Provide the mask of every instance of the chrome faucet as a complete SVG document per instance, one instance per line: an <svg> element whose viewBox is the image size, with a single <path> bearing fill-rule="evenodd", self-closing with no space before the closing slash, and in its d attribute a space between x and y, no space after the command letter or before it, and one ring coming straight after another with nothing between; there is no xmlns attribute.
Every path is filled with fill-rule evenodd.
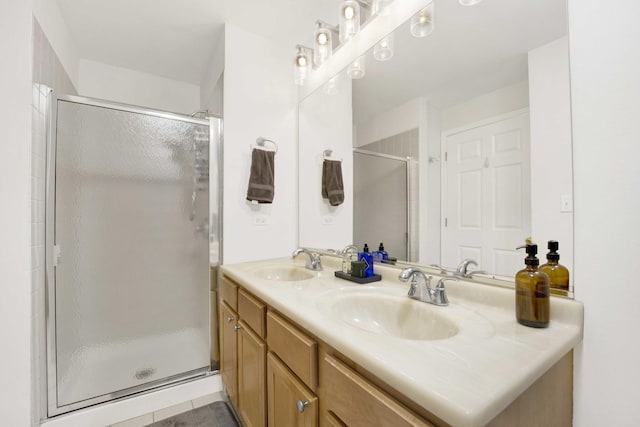
<svg viewBox="0 0 640 427"><path fill-rule="evenodd" d="M467 258L462 261L458 266L455 272L454 271L454 276L462 278L471 278L473 274L468 271L469 265L473 265L478 266L477 262L473 259Z"/></svg>
<svg viewBox="0 0 640 427"><path fill-rule="evenodd" d="M447 306L449 303L446 295L445 284L446 281L451 280L457 281L457 279L443 278L439 280L435 288L430 287L432 276L426 276L419 268L411 267L402 271L399 276L399 279L404 282L411 280L411 284L408 293L408 297L439 306Z"/></svg>
<svg viewBox="0 0 640 427"><path fill-rule="evenodd" d="M292 258L297 257L300 253L304 253L309 256L306 264L305 268L315 271L322 271L323 269L321 262L320 254L314 251L304 248L297 248L292 254Z"/></svg>

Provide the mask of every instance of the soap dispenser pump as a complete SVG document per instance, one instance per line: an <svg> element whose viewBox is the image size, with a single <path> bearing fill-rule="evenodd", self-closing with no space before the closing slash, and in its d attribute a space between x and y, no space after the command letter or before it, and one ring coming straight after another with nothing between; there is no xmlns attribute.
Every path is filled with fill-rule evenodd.
<svg viewBox="0 0 640 427"><path fill-rule="evenodd" d="M564 266L559 263L560 256L557 252L559 246L558 242L554 240L550 240L548 243L547 263L540 266L540 270L547 274L550 279L550 294L567 296L570 288L569 281L569 270Z"/></svg>
<svg viewBox="0 0 640 427"><path fill-rule="evenodd" d="M518 248L525 248L527 253L525 260L525 268L517 273L515 278L516 290L516 296L515 301L517 321L521 324L529 327L542 328L548 327L550 319L550 281L548 275L538 269L539 261L536 256L538 251L537 245L529 242L527 244Z"/></svg>

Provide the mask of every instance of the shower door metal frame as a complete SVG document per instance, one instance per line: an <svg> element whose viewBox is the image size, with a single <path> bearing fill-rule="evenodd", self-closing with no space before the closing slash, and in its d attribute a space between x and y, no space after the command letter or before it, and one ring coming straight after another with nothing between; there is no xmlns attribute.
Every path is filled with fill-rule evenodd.
<svg viewBox="0 0 640 427"><path fill-rule="evenodd" d="M57 106L59 101L69 102L103 108L208 126L210 159L215 155L215 163L210 161L209 186L216 189L219 206L222 200L221 173L222 157L221 118L211 117L204 119L103 100L72 95L57 95L51 90L49 94L46 142L45 247L45 304L47 376L47 417L49 418L94 405L134 395L152 391L216 373L212 371L210 366L197 369L125 389L98 396L58 407L57 388L56 323L56 311L55 252L55 206L57 127ZM221 245L222 222L219 220L215 231L219 237L217 244ZM209 350L211 352L211 331L208 332ZM210 230L207 239L211 246L210 236L213 230L209 224ZM220 121L219 126L214 126L214 120ZM221 246L217 252L221 255ZM209 306L209 318L212 310ZM209 284L211 271L209 267ZM207 219L210 223L210 213ZM211 318L207 324L211 325ZM215 141L217 146L213 147Z"/></svg>

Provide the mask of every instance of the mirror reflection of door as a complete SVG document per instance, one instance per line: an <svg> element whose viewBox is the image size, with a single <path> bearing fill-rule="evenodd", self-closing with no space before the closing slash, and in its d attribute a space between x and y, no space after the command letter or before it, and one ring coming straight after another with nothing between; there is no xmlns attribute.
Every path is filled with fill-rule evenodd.
<svg viewBox="0 0 640 427"><path fill-rule="evenodd" d="M443 133L443 147L447 154L443 167L443 186L442 265L455 266L467 257L478 261L478 269L489 271L498 275L511 276L522 267L522 255L514 249L523 243L531 234L531 205L529 127L529 113L525 109Z"/></svg>

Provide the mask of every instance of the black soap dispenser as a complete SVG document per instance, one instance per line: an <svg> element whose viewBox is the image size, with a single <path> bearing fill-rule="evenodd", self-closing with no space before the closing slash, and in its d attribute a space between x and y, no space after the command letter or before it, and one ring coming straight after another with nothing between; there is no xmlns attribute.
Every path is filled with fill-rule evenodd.
<svg viewBox="0 0 640 427"><path fill-rule="evenodd" d="M541 266L540 265L540 270L546 273L550 279L550 292L555 295L560 295L567 296L570 288L569 271L567 268L559 263L560 256L557 251L559 247L558 241L550 240L548 243L547 263Z"/></svg>
<svg viewBox="0 0 640 427"><path fill-rule="evenodd" d="M525 247L527 254L525 261L526 268L517 273L515 277L516 292L515 301L517 321L521 324L529 327L542 328L548 327L550 319L550 280L548 275L538 269L539 261L536 256L538 249L537 245L532 243L528 243L518 249Z"/></svg>

